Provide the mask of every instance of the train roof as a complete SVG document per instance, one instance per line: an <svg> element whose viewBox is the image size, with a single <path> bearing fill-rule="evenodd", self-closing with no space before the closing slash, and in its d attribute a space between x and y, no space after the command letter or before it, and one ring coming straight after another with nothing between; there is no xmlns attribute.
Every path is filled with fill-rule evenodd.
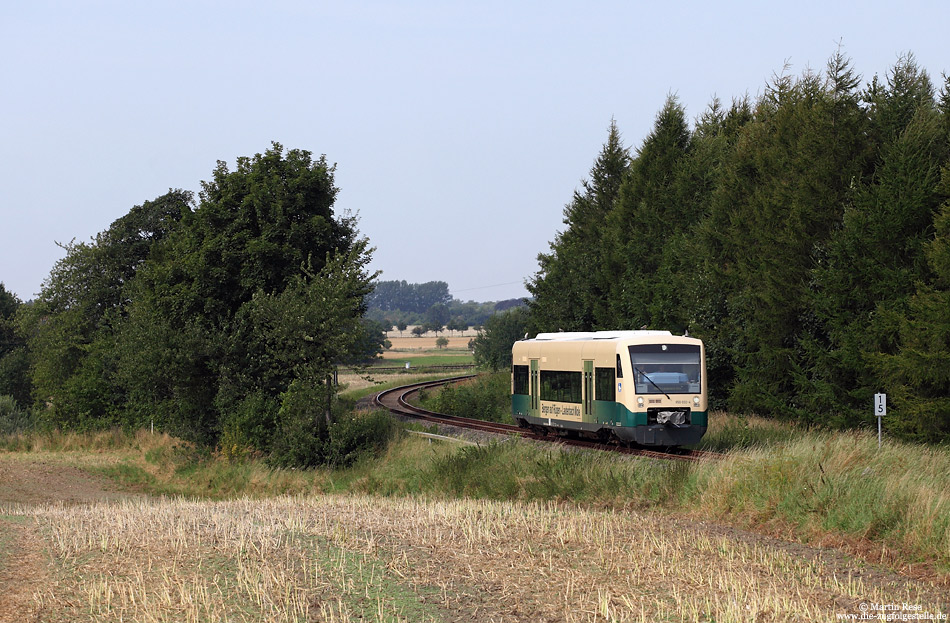
<svg viewBox="0 0 950 623"><path fill-rule="evenodd" d="M650 337L672 337L672 333L668 331L644 330L636 330L634 331L607 331L585 332L572 332L540 333L532 340L526 341L543 341L547 342L560 341L579 341L632 339Z"/></svg>

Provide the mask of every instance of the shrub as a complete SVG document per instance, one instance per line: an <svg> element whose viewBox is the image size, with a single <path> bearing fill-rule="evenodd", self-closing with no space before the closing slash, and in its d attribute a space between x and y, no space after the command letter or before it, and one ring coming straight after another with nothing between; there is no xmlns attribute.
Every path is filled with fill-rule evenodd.
<svg viewBox="0 0 950 623"><path fill-rule="evenodd" d="M283 395L280 409L278 413L279 429L272 442L270 462L276 466L308 468L324 465L349 466L365 454L383 449L393 437L396 429L394 421L385 412L351 413L347 401L333 400L332 405L331 422L328 426L325 412L327 399L325 386L295 381Z"/></svg>
<svg viewBox="0 0 950 623"><path fill-rule="evenodd" d="M255 451L266 452L270 449L271 439L277 419L278 405L275 400L270 399L260 391L247 396L222 417L222 431L219 443L220 451L226 456L235 458L254 453Z"/></svg>
<svg viewBox="0 0 950 623"><path fill-rule="evenodd" d="M471 382L446 385L430 403L429 407L438 412L457 416L496 422L511 422L510 383L510 375L506 372L499 372L480 376Z"/></svg>
<svg viewBox="0 0 950 623"><path fill-rule="evenodd" d="M8 435L27 431L33 429L34 423L32 415L27 411L20 409L12 396L0 396L0 435Z"/></svg>
<svg viewBox="0 0 950 623"><path fill-rule="evenodd" d="M325 462L337 466L346 467L352 465L364 456L383 451L396 434L397 427L394 419L382 410L365 413L355 413L342 417L331 425L324 455Z"/></svg>

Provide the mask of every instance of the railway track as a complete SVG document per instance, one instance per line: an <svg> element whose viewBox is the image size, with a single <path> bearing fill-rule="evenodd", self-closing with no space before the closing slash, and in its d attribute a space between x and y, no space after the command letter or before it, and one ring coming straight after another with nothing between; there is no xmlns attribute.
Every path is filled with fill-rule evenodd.
<svg viewBox="0 0 950 623"><path fill-rule="evenodd" d="M374 404L398 415L466 429L489 433L512 436L575 447L579 447L668 460L694 461L719 459L722 455L711 452L695 450L679 450L675 452L666 452L642 448L627 447L617 444L609 444L592 440L559 436L555 434L543 434L517 426L443 414L427 410L410 403L409 398L425 389L474 378L474 374L465 375L410 384L377 393L374 397Z"/></svg>

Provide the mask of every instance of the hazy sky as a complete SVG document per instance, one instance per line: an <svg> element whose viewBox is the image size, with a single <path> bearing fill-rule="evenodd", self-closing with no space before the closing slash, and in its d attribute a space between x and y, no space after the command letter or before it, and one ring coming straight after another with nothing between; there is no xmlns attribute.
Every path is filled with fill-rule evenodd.
<svg viewBox="0 0 950 623"><path fill-rule="evenodd" d="M725 103L746 93L754 97L787 62L790 74L822 69L840 44L866 82L887 73L902 52L911 51L939 86L950 67L950 2L857 2L557 2L478 1L456 2L182 1L0 1L0 281L24 300L32 298L63 251L54 242L86 241L135 206L175 188L197 191L219 161L266 151L272 141L324 155L337 165L338 209L358 214L361 232L376 246L373 265L386 280L446 281L457 299L498 300L527 294L522 283L537 271L536 259L562 227L562 210L591 167L615 118L628 147L639 147L668 94L675 93L693 119L718 95Z"/></svg>

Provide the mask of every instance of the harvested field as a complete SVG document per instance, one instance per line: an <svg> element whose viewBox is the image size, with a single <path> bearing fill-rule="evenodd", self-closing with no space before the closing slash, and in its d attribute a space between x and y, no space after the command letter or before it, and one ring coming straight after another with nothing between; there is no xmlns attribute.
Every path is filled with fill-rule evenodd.
<svg viewBox="0 0 950 623"><path fill-rule="evenodd" d="M468 352L468 343L473 337L444 335L448 342L448 346L439 350L435 342L438 338L434 336L412 337L389 337L392 347L383 353L383 358L403 358L431 354L426 351L433 351L439 353L446 353L446 351L459 351Z"/></svg>
<svg viewBox="0 0 950 623"><path fill-rule="evenodd" d="M630 621L819 621L864 612L871 604L905 604L926 613L948 612L946 588L847 558L842 554L661 514L578 508L572 505L353 496L303 496L218 502L142 498L114 499L110 489L100 495L86 482L89 503L65 505L37 499L27 504L4 503L0 509L0 573L6 594L4 620L81 621Z"/></svg>

